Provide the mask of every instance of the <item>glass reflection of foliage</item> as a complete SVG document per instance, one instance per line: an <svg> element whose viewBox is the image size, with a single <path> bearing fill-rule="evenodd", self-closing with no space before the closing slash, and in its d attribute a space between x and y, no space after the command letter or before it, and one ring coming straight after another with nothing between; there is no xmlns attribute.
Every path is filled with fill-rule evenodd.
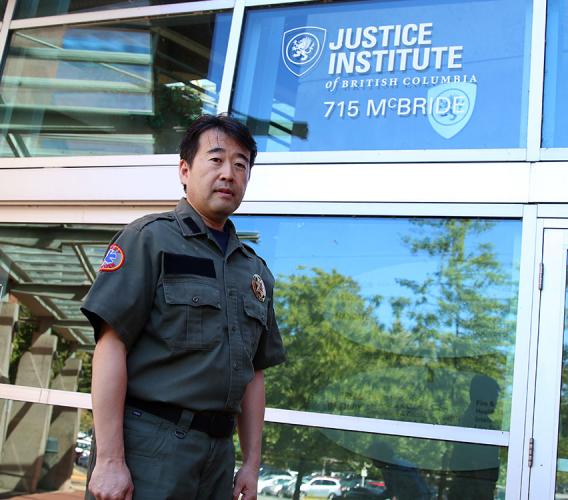
<svg viewBox="0 0 568 500"><path fill-rule="evenodd" d="M469 404L469 388L473 375L480 373L497 380L502 392L510 382L511 372L509 361L514 341L515 321L515 301L510 280L498 260L492 244L484 242L473 247L466 245L466 240L491 228L491 222L466 219L414 220L412 235L403 239L415 255L436 256L437 269L421 281L398 280L408 294L391 300L392 318L382 323L377 311L382 297L365 297L357 281L336 271L327 272L321 269L299 269L297 274L278 277L276 299L277 315L288 353L288 361L282 368L267 371L267 405L285 408L419 422L460 425L460 417ZM506 428L509 423L503 417L503 405L499 404L493 420Z"/></svg>
<svg viewBox="0 0 568 500"><path fill-rule="evenodd" d="M559 433L557 457L564 460L568 459L568 267L567 269L567 286L565 300L564 325L564 340L562 364L561 387L561 394L559 418ZM556 484L556 490L559 494L568 488L568 472L562 471L557 471Z"/></svg>
<svg viewBox="0 0 568 500"><path fill-rule="evenodd" d="M185 131L193 121L201 115L203 104L197 92L187 85L171 86L155 82L154 86L155 90L154 98L155 104L154 113L146 118L149 127L154 130L153 134L156 142L156 153L169 153L177 150L179 142L179 136L171 133L172 129L178 131Z"/></svg>
<svg viewBox="0 0 568 500"><path fill-rule="evenodd" d="M36 329L36 323L31 315L30 311L24 306L20 305L18 320L15 326L14 335L12 341L12 349L10 358L9 375L9 379L11 384L15 383L17 367L22 356L30 347L32 343L33 334Z"/></svg>
<svg viewBox="0 0 568 500"><path fill-rule="evenodd" d="M27 307L20 303L20 310L14 336L12 342L12 350L10 359L9 374L9 380L11 384L15 384L18 365L21 358L30 348L33 342L34 334L38 328L38 319L33 316ZM91 385L92 361L92 352L82 351L77 352L77 344L70 342L59 336L57 344L57 348L53 358L52 367L52 380L56 377L63 367L67 359L72 356L79 357L82 361L81 370L78 381L78 392L90 393Z"/></svg>

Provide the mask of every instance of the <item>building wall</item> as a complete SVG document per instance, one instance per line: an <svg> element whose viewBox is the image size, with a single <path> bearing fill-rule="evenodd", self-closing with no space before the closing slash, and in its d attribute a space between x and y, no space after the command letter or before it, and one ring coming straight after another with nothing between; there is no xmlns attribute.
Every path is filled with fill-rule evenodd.
<svg viewBox="0 0 568 500"><path fill-rule="evenodd" d="M564 414L561 394L564 296L565 282L547 276L564 276L567 204L568 151L565 144L563 75L565 2L540 0L517 2L281 2L213 0L80 11L80 3L69 2L71 12L23 11L24 2L8 1L0 33L4 59L1 85L3 134L0 149L0 245L20 244L48 260L39 232L56 227L94 231L105 225L122 225L146 213L169 209L182 194L177 175L177 141L191 117L200 112L232 112L252 127L260 146L247 194L236 218L238 231L258 236L259 251L280 276L282 327L292 359L269 379L265 464L302 471L356 472L371 479L385 477L383 462L410 461L441 499L458 484L463 490L496 481L497 498L550 498L564 490L564 436L557 430ZM369 79L372 71L329 73L333 42L341 28L388 25L425 24L423 37L396 47L462 47L461 58L415 74L462 76L451 89L431 84L405 87L401 80L412 72L400 68L372 75L399 79L398 87L328 91L327 82ZM373 120L360 114L368 101L423 98L433 88L470 99L453 110L465 125L449 131L431 123L448 123L446 114L386 106ZM81 407L89 404L75 393L52 394L2 384L1 398ZM23 252L0 246L9 290L30 281L45 282L47 275L32 276ZM321 54L307 71L288 52L299 27L321 43ZM78 321L66 304L14 292L37 316ZM84 324L54 330L72 343L92 345ZM95 269L104 231L82 249ZM71 278L70 267L61 282L86 286L90 276ZM80 269L74 253L63 251L64 260ZM469 400L476 381L483 395ZM489 378L500 386L495 400ZM287 315L294 303L299 317ZM399 457L387 459L389 446ZM538 286L544 261L544 286ZM328 29L324 36L313 27Z"/></svg>

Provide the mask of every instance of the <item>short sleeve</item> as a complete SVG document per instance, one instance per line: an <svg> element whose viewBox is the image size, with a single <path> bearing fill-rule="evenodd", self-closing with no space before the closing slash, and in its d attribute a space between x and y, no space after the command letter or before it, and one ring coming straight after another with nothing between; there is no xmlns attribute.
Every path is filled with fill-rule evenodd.
<svg viewBox="0 0 568 500"><path fill-rule="evenodd" d="M280 333L275 316L272 302L269 307L267 327L261 336L253 361L254 370L261 370L283 363L286 359L285 351Z"/></svg>
<svg viewBox="0 0 568 500"><path fill-rule="evenodd" d="M95 333L95 340L98 340L102 321L108 323L118 334L128 349L133 345L149 318L160 270L160 257L153 244L153 235L149 230L127 227L116 237L108 248L104 259L96 279L87 295L81 310L93 326Z"/></svg>

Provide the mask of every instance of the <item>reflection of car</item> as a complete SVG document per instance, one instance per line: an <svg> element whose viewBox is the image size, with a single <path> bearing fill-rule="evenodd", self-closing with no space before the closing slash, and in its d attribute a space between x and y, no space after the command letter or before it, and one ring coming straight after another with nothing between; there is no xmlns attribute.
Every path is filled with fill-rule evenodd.
<svg viewBox="0 0 568 500"><path fill-rule="evenodd" d="M383 492L384 493L385 489L384 487L371 484L368 484L364 486L355 486L344 492L340 498L344 499L359 500L375 500L382 497Z"/></svg>
<svg viewBox="0 0 568 500"><path fill-rule="evenodd" d="M294 478L291 482L283 486L280 496L287 498L292 498L294 494L296 485L296 482L297 478ZM310 478L306 477L304 477L301 481L302 485L307 483L308 482Z"/></svg>
<svg viewBox="0 0 568 500"><path fill-rule="evenodd" d="M79 461L83 458L83 460L85 456L88 462L92 440L90 437L78 438L75 448L75 462L80 465Z"/></svg>
<svg viewBox="0 0 568 500"><path fill-rule="evenodd" d="M284 478L280 477L282 478L277 478L273 480L271 484L264 486L262 490L259 490L259 494L260 493L267 495L277 496L282 497L284 496L284 488L290 484L295 484L296 480L295 478Z"/></svg>
<svg viewBox="0 0 568 500"><path fill-rule="evenodd" d="M77 459L76 461L77 465L87 468L88 466L90 456L90 452L89 450L85 450Z"/></svg>
<svg viewBox="0 0 568 500"><path fill-rule="evenodd" d="M286 483L293 478L289 475L273 475L259 478L257 485L257 492L264 494L270 494L269 488L276 485L280 486ZM281 490L281 487L278 489Z"/></svg>
<svg viewBox="0 0 568 500"><path fill-rule="evenodd" d="M311 497L333 499L340 498L343 492L353 485L353 481L342 482L340 479L332 477L316 477L301 486L301 495Z"/></svg>

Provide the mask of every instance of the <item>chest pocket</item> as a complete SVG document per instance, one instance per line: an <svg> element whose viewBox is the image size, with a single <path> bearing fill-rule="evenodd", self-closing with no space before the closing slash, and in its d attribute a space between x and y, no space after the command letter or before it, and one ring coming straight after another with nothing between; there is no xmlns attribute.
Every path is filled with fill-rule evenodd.
<svg viewBox="0 0 568 500"><path fill-rule="evenodd" d="M244 328L242 329L245 345L252 359L255 355L259 340L263 332L267 327L267 301L263 302L258 301L256 298L245 296L243 301L245 316Z"/></svg>
<svg viewBox="0 0 568 500"><path fill-rule="evenodd" d="M164 295L167 306L165 313L165 326L168 332L163 332L163 337L173 350L210 350L222 340L222 326L221 297L219 287L214 283L209 283L193 278L165 278L163 282Z"/></svg>

